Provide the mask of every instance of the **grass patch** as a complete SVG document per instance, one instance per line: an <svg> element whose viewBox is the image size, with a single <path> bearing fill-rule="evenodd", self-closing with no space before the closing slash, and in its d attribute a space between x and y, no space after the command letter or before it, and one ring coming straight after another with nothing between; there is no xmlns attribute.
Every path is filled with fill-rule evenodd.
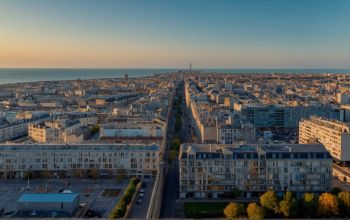
<svg viewBox="0 0 350 220"><path fill-rule="evenodd" d="M122 189L105 189L102 194L103 197L117 197L119 194L121 190Z"/></svg>
<svg viewBox="0 0 350 220"><path fill-rule="evenodd" d="M195 219L202 218L209 218L224 217L224 213L223 212L224 208L228 205L228 202L186 202L188 203L184 203L184 209L186 217L187 218L197 218Z"/></svg>

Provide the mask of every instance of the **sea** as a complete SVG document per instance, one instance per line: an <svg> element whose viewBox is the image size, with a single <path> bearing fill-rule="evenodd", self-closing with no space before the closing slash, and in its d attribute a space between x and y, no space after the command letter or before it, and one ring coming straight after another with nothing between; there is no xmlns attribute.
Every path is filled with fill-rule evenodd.
<svg viewBox="0 0 350 220"><path fill-rule="evenodd" d="M160 74L172 72L180 70L189 70L187 69L164 69L160 68L156 69L136 69L132 68L126 69L119 68L109 69L104 68L96 69L81 69L73 68L75 69L61 68L0 68L0 84L19 83L27 82L44 81L70 80L79 79L115 78L123 78L127 73L129 78L151 76L155 74ZM350 69L216 69L212 68L210 69L192 69L195 71L200 71L208 73L212 73L216 72L232 74L253 73L287 73L291 74L306 73L350 73Z"/></svg>

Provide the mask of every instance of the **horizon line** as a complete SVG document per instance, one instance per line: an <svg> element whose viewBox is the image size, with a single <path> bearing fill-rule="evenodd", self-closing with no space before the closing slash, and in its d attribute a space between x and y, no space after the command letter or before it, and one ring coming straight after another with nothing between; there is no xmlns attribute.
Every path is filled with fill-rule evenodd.
<svg viewBox="0 0 350 220"><path fill-rule="evenodd" d="M191 68L187 67L57 67L53 66L47 67L21 67L10 66L6 67L0 67L0 69L160 69L183 70L187 70ZM270 68L262 67L264 68L256 67L246 67L242 68L226 67L192 67L191 70L211 69L216 70L214 69L223 70L350 70L350 68L299 68L301 67L295 68L285 68L287 67L281 68Z"/></svg>

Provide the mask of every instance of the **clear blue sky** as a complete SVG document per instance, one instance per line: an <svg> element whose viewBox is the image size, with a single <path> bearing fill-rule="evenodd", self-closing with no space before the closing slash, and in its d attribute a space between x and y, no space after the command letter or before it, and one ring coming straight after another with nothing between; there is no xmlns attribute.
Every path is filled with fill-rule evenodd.
<svg viewBox="0 0 350 220"><path fill-rule="evenodd" d="M171 1L159 0L46 0L0 0L0 66L45 67L49 66L80 67L180 67L187 66L189 62L198 67L248 68L350 68L350 0L199 0L175 0Z"/></svg>

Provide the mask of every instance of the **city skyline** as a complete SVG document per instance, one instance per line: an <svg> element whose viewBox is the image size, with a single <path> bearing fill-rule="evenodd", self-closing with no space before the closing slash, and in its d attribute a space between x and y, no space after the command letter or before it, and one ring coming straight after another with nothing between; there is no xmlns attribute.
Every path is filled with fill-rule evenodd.
<svg viewBox="0 0 350 220"><path fill-rule="evenodd" d="M96 1L26 1L0 1L0 23L2 30L0 41L0 67L21 67L108 68L170 68L187 67L191 61L196 68L316 68L329 68L344 69L349 68L350 46L347 41L350 34L350 29L347 23L350 17L347 13L350 3L345 1L222 1L213 3L209 1L183 1L169 2L155 1L106 1L102 4Z"/></svg>
<svg viewBox="0 0 350 220"><path fill-rule="evenodd" d="M177 0L173 1L155 0L0 0L0 195L0 217L16 219L28 218L175 219L281 219L350 218L350 25L350 0Z"/></svg>

